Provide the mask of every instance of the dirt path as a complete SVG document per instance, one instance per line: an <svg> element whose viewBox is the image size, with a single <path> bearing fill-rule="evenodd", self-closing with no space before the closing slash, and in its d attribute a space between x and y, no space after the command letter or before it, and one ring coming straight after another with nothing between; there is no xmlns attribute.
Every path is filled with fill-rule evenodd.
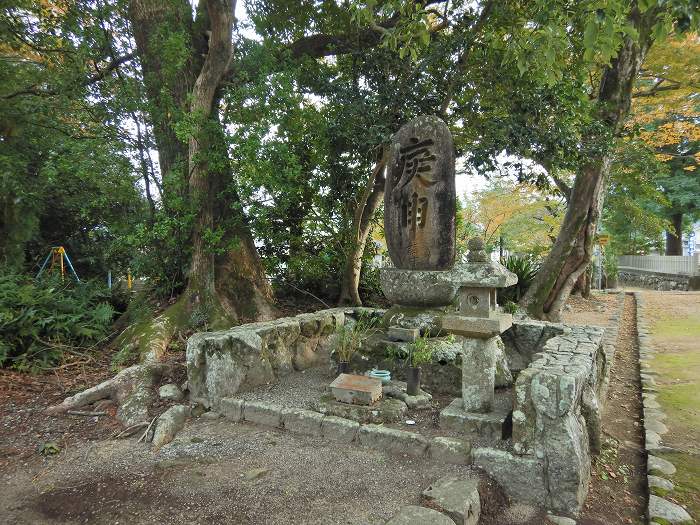
<svg viewBox="0 0 700 525"><path fill-rule="evenodd" d="M652 362L652 367L658 374L656 378L657 400L668 417L663 421L669 431L661 437L664 445L677 451L657 454L674 463L678 472L670 479L675 485L675 490L664 497L686 506L691 515L698 519L700 515L700 304L700 293L676 292L648 292L643 292L644 308L643 312L650 327L651 345L657 352Z"/></svg>
<svg viewBox="0 0 700 525"><path fill-rule="evenodd" d="M13 472L4 472L0 483L0 513L3 523L31 524L42 523L140 524L153 523L191 524L195 523L278 524L350 524L383 523L404 504L418 504L420 492L442 475L465 473L470 467L449 466L407 457L393 457L357 446L337 445L320 440L243 424L231 424L223 420L204 422L200 420L189 425L173 442L154 454L145 446L129 441L106 441L91 445L86 443L68 450L45 465L30 462Z"/></svg>
<svg viewBox="0 0 700 525"><path fill-rule="evenodd" d="M603 449L593 464L591 486L579 524L583 525L638 524L644 523L646 500L646 478L641 421L642 410L636 327L636 310L633 297L627 295L623 315L621 319L615 361L611 374L607 403L603 419Z"/></svg>

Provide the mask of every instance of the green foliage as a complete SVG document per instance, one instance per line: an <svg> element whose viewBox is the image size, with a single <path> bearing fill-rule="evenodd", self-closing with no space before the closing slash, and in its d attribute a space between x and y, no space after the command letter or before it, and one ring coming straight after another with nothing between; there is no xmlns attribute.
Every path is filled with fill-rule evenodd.
<svg viewBox="0 0 700 525"><path fill-rule="evenodd" d="M655 250L661 250L662 232L670 227L669 222L665 217L669 201L662 188L663 181L669 176L667 166L656 158L651 150L638 140L625 140L619 142L616 150L603 211L602 223L606 232L610 234L610 249L619 254L643 254Z"/></svg>
<svg viewBox="0 0 700 525"><path fill-rule="evenodd" d="M436 340L428 335L419 336L415 341L402 346L393 346L387 349L387 353L388 357L394 360L407 360L409 366L414 367L419 367L420 365L430 363L437 344Z"/></svg>
<svg viewBox="0 0 700 525"><path fill-rule="evenodd" d="M29 277L3 271L0 275L0 366L11 367L21 370L39 370L47 368L61 360L64 351L92 346L106 337L114 315L114 309L109 303L110 293L103 285L89 282L75 284L68 280L63 284L59 278L50 278L37 281Z"/></svg>
<svg viewBox="0 0 700 525"><path fill-rule="evenodd" d="M509 300L510 301L506 301L503 305L503 310L504 312L512 315L516 313L518 311L518 307L517 303L514 302Z"/></svg>
<svg viewBox="0 0 700 525"><path fill-rule="evenodd" d="M345 323L336 327L331 349L332 354L334 354L339 362L350 362L351 358L361 347L363 342L370 336L378 330L378 318L371 317L364 315L360 315L357 320L353 321L346 318Z"/></svg>
<svg viewBox="0 0 700 525"><path fill-rule="evenodd" d="M419 367L420 365L430 363L431 361L434 349L434 341L431 341L427 335L420 337L415 341L409 345L409 362L412 367Z"/></svg>
<svg viewBox="0 0 700 525"><path fill-rule="evenodd" d="M510 287L498 290L498 303L505 304L509 302L517 303L526 292L532 283L539 269L537 262L529 256L508 256L502 263L508 270L517 275L518 279L518 283Z"/></svg>
<svg viewBox="0 0 700 525"><path fill-rule="evenodd" d="M41 444L38 448L38 450L41 455L48 456L59 454L61 450L60 446L54 442L46 442Z"/></svg>
<svg viewBox="0 0 700 525"><path fill-rule="evenodd" d="M603 259L603 268L606 278L611 279L615 279L619 276L618 260L618 256L613 250L609 249L605 251Z"/></svg>

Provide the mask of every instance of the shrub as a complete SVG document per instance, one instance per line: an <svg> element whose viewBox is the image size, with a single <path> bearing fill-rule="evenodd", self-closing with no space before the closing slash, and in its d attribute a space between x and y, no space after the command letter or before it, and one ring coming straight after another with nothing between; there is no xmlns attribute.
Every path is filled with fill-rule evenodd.
<svg viewBox="0 0 700 525"><path fill-rule="evenodd" d="M358 319L354 322L347 320L343 325L339 325L336 329L335 336L332 346L332 353L339 362L350 362L351 358L360 348L365 340L377 330L378 318L374 318L364 315L360 315Z"/></svg>
<svg viewBox="0 0 700 525"><path fill-rule="evenodd" d="M28 276L11 273L0 272L0 366L33 371L44 369L60 361L67 349L84 348L105 338L114 315L114 308L109 304L110 294L105 286L90 282L76 284L68 280L64 282L56 278L47 278L38 281Z"/></svg>
<svg viewBox="0 0 700 525"><path fill-rule="evenodd" d="M536 275L540 267L533 258L526 256L509 256L502 263L508 270L517 275L518 279L518 283L512 286L498 291L498 299L500 304L511 302L517 303L530 286Z"/></svg>

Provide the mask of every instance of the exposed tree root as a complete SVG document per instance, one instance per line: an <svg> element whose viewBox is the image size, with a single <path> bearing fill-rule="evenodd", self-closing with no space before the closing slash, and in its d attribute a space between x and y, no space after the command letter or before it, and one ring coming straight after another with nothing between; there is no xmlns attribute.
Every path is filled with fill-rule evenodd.
<svg viewBox="0 0 700 525"><path fill-rule="evenodd" d="M125 425L131 426L149 419L148 408L154 400L154 386L160 379L167 367L161 363L144 363L132 366L121 371L115 377L68 398L58 405L47 408L46 413L50 415L57 415L64 414L103 399L110 399L119 405L116 418Z"/></svg>
<svg viewBox="0 0 700 525"><path fill-rule="evenodd" d="M121 371L114 377L75 395L67 398L60 404L47 408L45 412L50 415L60 415L86 406L103 399L110 399L118 405L117 419L126 426L132 426L150 420L148 409L155 399L155 386L170 368L161 362L168 345L176 333L186 322L183 318L181 304L175 303L161 315L152 320L141 333L133 336L141 351L142 363L131 366Z"/></svg>

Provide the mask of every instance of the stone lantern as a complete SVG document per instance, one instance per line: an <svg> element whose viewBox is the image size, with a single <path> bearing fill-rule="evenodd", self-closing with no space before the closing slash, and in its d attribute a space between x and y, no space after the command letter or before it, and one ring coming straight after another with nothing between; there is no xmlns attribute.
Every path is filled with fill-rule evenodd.
<svg viewBox="0 0 700 525"><path fill-rule="evenodd" d="M493 411L496 368L501 333L512 326L512 315L497 311L496 292L498 288L508 287L517 283L517 276L498 263L490 261L484 250L483 239L475 238L469 241L468 262L455 268L456 279L459 283L457 312L442 317L442 330L463 337L462 382L462 400L456 400L449 408L456 409L468 413L487 413Z"/></svg>

